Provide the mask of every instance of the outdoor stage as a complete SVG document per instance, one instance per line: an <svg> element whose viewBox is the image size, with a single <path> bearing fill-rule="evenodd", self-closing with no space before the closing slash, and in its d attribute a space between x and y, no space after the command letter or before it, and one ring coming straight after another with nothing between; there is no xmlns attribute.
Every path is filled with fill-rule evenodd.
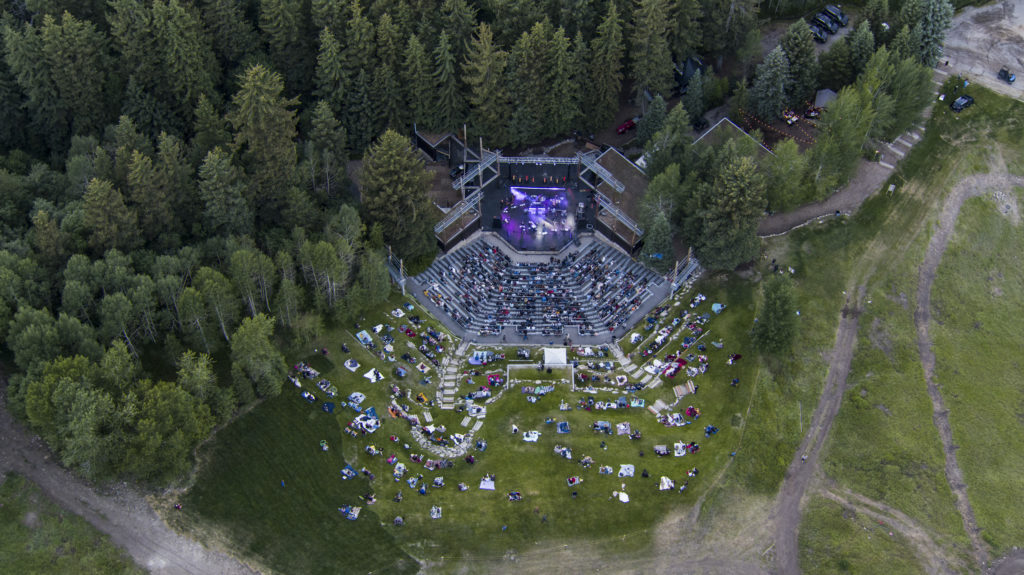
<svg viewBox="0 0 1024 575"><path fill-rule="evenodd" d="M596 204L589 190L580 191L573 178L560 175L556 176L532 166L528 169L518 166L510 177L501 178L485 190L482 201L481 212L483 229L495 232L517 250L530 251L557 251L572 242L580 231L592 230L595 217Z"/></svg>

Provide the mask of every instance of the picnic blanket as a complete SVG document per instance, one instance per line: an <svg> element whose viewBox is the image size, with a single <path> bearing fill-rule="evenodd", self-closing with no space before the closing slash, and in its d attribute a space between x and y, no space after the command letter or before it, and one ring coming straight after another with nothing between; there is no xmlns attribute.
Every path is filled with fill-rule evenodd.
<svg viewBox="0 0 1024 575"><path fill-rule="evenodd" d="M377 382L383 379L385 377L375 368L371 369L362 376L373 382Z"/></svg>
<svg viewBox="0 0 1024 575"><path fill-rule="evenodd" d="M354 373L359 369L360 365L355 359L349 359L344 362L344 366L349 370Z"/></svg>
<svg viewBox="0 0 1024 575"><path fill-rule="evenodd" d="M479 489L484 490L495 490L494 480L490 478L486 477L480 481Z"/></svg>
<svg viewBox="0 0 1024 575"><path fill-rule="evenodd" d="M620 469L618 473L618 477L633 477L635 470L635 466L631 464L621 464Z"/></svg>
<svg viewBox="0 0 1024 575"><path fill-rule="evenodd" d="M363 345L368 345L372 343L372 339L368 332L363 330L355 334L357 338Z"/></svg>

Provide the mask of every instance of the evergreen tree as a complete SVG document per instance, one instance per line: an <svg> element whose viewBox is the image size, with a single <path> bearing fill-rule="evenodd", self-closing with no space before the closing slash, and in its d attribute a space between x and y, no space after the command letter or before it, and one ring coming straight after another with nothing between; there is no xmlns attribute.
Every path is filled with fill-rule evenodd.
<svg viewBox="0 0 1024 575"><path fill-rule="evenodd" d="M466 0L443 0L440 9L440 16L441 30L446 31L450 41L452 54L456 62L461 62L465 61L468 46L472 39L474 30L477 26L477 19L476 10L468 4Z"/></svg>
<svg viewBox="0 0 1024 575"><path fill-rule="evenodd" d="M167 241L166 234L170 233L175 220L171 208L169 184L154 167L151 158L136 150L133 154L128 175L129 197L138 216L138 221L143 238L147 244L158 240Z"/></svg>
<svg viewBox="0 0 1024 575"><path fill-rule="evenodd" d="M374 107L372 100L372 87L370 83L370 75L364 70L359 70L352 83L348 96L348 103L346 110L348 142L353 151L364 151L375 135Z"/></svg>
<svg viewBox="0 0 1024 575"><path fill-rule="evenodd" d="M675 61L682 63L697 52L701 41L701 34L700 21L702 17L702 9L699 0L676 0L669 4L670 12L669 25L670 23L669 35L670 45Z"/></svg>
<svg viewBox="0 0 1024 575"><path fill-rule="evenodd" d="M306 90L310 76L309 66L312 61L311 46L304 28L303 18L306 13L301 0L259 0L259 27L265 42L269 49L269 54L274 69L285 72L289 91L301 92Z"/></svg>
<svg viewBox="0 0 1024 575"><path fill-rule="evenodd" d="M210 36L204 32L198 13L190 6L184 5L177 0L155 0L152 5L153 41L161 48L160 69L164 81L158 86L160 94L176 105L176 114L184 120L190 119L195 105L201 95L214 93L218 70Z"/></svg>
<svg viewBox="0 0 1024 575"><path fill-rule="evenodd" d="M363 208L369 221L379 222L384 232L384 239L396 251L407 259L413 259L431 252L433 248L431 234L434 218L432 206L427 195L429 176L408 139L389 129L368 151L364 161L362 177Z"/></svg>
<svg viewBox="0 0 1024 575"><path fill-rule="evenodd" d="M648 108L646 113L640 120L637 130L637 138L639 143L645 144L659 131L663 128L667 115L667 107L664 99L659 93L653 100Z"/></svg>
<svg viewBox="0 0 1024 575"><path fill-rule="evenodd" d="M875 52L875 39L873 34L867 21L862 21L851 35L849 40L850 54L850 60L853 71L853 76L859 75Z"/></svg>
<svg viewBox="0 0 1024 575"><path fill-rule="evenodd" d="M954 11L952 3L948 0L921 0L922 5L921 18L915 21L919 31L918 36L920 43L919 62L929 67L935 67L942 52L942 48L946 34L951 25Z"/></svg>
<svg viewBox="0 0 1024 575"><path fill-rule="evenodd" d="M779 117L786 103L787 87L790 71L789 62L781 46L778 46L766 56L764 61L758 66L752 92L756 103L758 116L768 121L772 121Z"/></svg>
<svg viewBox="0 0 1024 575"><path fill-rule="evenodd" d="M548 127L547 136L568 134L575 124L576 119L580 116L579 96L580 92L575 89L572 82L573 66L574 60L571 52L569 40L566 36L563 29L558 28L551 34L550 51L550 57L547 78L550 87L548 91Z"/></svg>
<svg viewBox="0 0 1024 575"><path fill-rule="evenodd" d="M469 90L469 122L475 132L497 145L504 145L505 141L504 124L508 103L506 99L507 88L503 80L509 54L494 45L491 29L486 23L481 23L468 49L467 58L463 65L463 82Z"/></svg>
<svg viewBox="0 0 1024 575"><path fill-rule="evenodd" d="M707 102L705 98L705 82L703 73L698 69L693 74L687 84L686 91L681 98L681 105L685 107L695 125L707 110Z"/></svg>
<svg viewBox="0 0 1024 575"><path fill-rule="evenodd" d="M853 82L856 76L852 61L850 46L846 38L838 38L829 49L819 56L819 84L830 89L837 90Z"/></svg>
<svg viewBox="0 0 1024 575"><path fill-rule="evenodd" d="M864 18L868 23L874 38L881 44L885 43L890 38L891 22L890 8L888 0L868 0L864 14Z"/></svg>
<svg viewBox="0 0 1024 575"><path fill-rule="evenodd" d="M586 92L590 95L588 110L589 127L594 128L606 125L611 122L619 106L619 97L622 86L622 60L624 52L622 26L616 5L614 0L609 0L607 14L597 30L597 35L592 44L591 75L590 89Z"/></svg>
<svg viewBox="0 0 1024 575"><path fill-rule="evenodd" d="M233 108L228 118L235 131L234 150L240 157L249 179L247 202L255 207L257 223L261 226L279 221L284 194L294 174L296 155L294 140L296 133L296 122L295 113L292 109L298 101L282 97L284 86L280 75L258 64L250 67L240 79L241 85L233 100Z"/></svg>
<svg viewBox="0 0 1024 575"><path fill-rule="evenodd" d="M433 130L447 131L455 129L458 122L462 117L460 96L455 59L451 49L449 38L446 31L442 31L436 48L434 52L434 68L433 77L435 89L435 104Z"/></svg>
<svg viewBox="0 0 1024 575"><path fill-rule="evenodd" d="M664 212L654 212L645 227L644 242L640 256L644 263L660 273L665 273L671 269L674 263L674 255L672 247L672 234L668 219Z"/></svg>
<svg viewBox="0 0 1024 575"><path fill-rule="evenodd" d="M238 169L231 163L230 157L222 148L216 147L208 153L199 169L199 195L203 204L204 235L208 237L216 236L247 235L253 233L253 214L244 196L245 192Z"/></svg>
<svg viewBox="0 0 1024 575"><path fill-rule="evenodd" d="M201 0L200 7L204 30L212 42L213 51L224 70L232 70L240 64L245 57L256 52L259 41L252 23L245 16L245 7L241 0Z"/></svg>
<svg viewBox="0 0 1024 575"><path fill-rule="evenodd" d="M347 157L347 136L344 128L333 114L329 105L325 101L321 101L313 108L312 129L308 145L313 177L313 189L321 190L325 198L329 199L339 192L346 172L345 164Z"/></svg>
<svg viewBox="0 0 1024 575"><path fill-rule="evenodd" d="M630 58L634 92L642 107L646 107L645 93L658 94L668 94L673 84L673 69L671 53L669 45L669 7L668 0L636 0L637 4L633 12Z"/></svg>
<svg viewBox="0 0 1024 575"><path fill-rule="evenodd" d="M742 39L748 30L757 26L756 20L758 3L754 0L701 0L701 18L700 22L703 35L701 45L704 52L718 55L718 68L721 69L722 57L734 47L740 45Z"/></svg>
<svg viewBox="0 0 1024 575"><path fill-rule="evenodd" d="M376 47L377 61L373 76L373 101L377 103L375 133L384 128L403 129L404 125L402 119L402 103L399 73L399 44L400 32L393 22L390 15L386 13L380 17L377 28L377 43Z"/></svg>
<svg viewBox="0 0 1024 575"><path fill-rule="evenodd" d="M339 116L344 112L345 92L348 80L343 60L341 45L329 28L323 28L320 33L320 46L316 64L315 94L323 101L327 102L335 116Z"/></svg>
<svg viewBox="0 0 1024 575"><path fill-rule="evenodd" d="M136 213L128 208L121 193L112 186L109 181L94 179L89 184L83 199L84 223L86 228L90 233L88 241L95 253L102 253L111 248L130 250L136 246L139 232Z"/></svg>
<svg viewBox="0 0 1024 575"><path fill-rule="evenodd" d="M809 28L802 20L794 23L786 30L781 40L780 44L789 64L789 79L787 83L787 102L789 106L797 108L805 106L809 102L813 102L819 76L817 51Z"/></svg>
<svg viewBox="0 0 1024 575"><path fill-rule="evenodd" d="M507 83L510 87L510 99L517 104L509 116L508 129L509 142L514 145L522 145L536 140L545 136L553 104L549 91L551 87L549 78L551 58L550 26L546 21L535 24L530 31L522 34L510 53Z"/></svg>
<svg viewBox="0 0 1024 575"><path fill-rule="evenodd" d="M190 157L192 165L198 165L210 151L219 146L227 147L231 140L231 135L228 128L228 123L205 95L201 95L196 106L193 127L193 137L190 143L191 147Z"/></svg>
<svg viewBox="0 0 1024 575"><path fill-rule="evenodd" d="M590 51L582 31L577 31L573 41L570 62L570 73L567 89L572 91L574 95L576 116L571 123L572 128L578 128L584 126L590 104L586 95L589 89L590 79Z"/></svg>
<svg viewBox="0 0 1024 575"><path fill-rule="evenodd" d="M764 284L762 290L762 299L759 316L752 333L752 339L759 350L766 354L781 354L791 349L797 328L796 296L789 276L776 274L770 277Z"/></svg>
<svg viewBox="0 0 1024 575"><path fill-rule="evenodd" d="M889 44L889 47L892 51L899 59L910 58L919 59L920 37L920 28L916 26L912 28L910 26L904 25Z"/></svg>
<svg viewBox="0 0 1024 575"><path fill-rule="evenodd" d="M417 35L412 35L409 39L404 56L403 75L404 98L409 115L405 122L416 123L422 129L428 129L435 124L433 113L433 80L431 74L431 67L425 50Z"/></svg>
<svg viewBox="0 0 1024 575"><path fill-rule="evenodd" d="M729 270L757 256L759 249L759 241L756 235L756 229L765 206L763 181L752 158L726 152L711 185L704 186L697 209L698 231L691 239L702 265L714 270Z"/></svg>
<svg viewBox="0 0 1024 575"><path fill-rule="evenodd" d="M692 142L690 125L691 121L690 116L683 104L678 104L669 112L663 127L648 141L645 147L646 169L648 175L652 180L673 164L680 165L687 165Z"/></svg>
<svg viewBox="0 0 1024 575"><path fill-rule="evenodd" d="M78 20L69 13L64 13L59 22L51 15L43 16L41 26L26 24L19 28L6 24L4 35L6 65L25 98L25 107L31 117L35 128L51 150L62 152L70 135L96 133L111 117L113 110L105 92L111 71L107 37L90 22Z"/></svg>

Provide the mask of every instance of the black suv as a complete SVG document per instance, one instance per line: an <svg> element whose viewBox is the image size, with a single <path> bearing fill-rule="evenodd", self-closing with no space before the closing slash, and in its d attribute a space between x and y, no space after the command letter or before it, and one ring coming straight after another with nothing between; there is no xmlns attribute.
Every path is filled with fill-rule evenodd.
<svg viewBox="0 0 1024 575"><path fill-rule="evenodd" d="M832 34L834 34L838 31L839 25L829 16L823 12L818 14L817 14L811 23L818 26Z"/></svg>
<svg viewBox="0 0 1024 575"><path fill-rule="evenodd" d="M820 27L814 24L809 25L813 38L816 42L824 44L827 40L829 36L828 32L824 30Z"/></svg>
<svg viewBox="0 0 1024 575"><path fill-rule="evenodd" d="M957 98L951 105L951 109L955 112L959 112L971 106L974 102L974 98L970 96L965 95Z"/></svg>
<svg viewBox="0 0 1024 575"><path fill-rule="evenodd" d="M841 9L834 5L825 5L824 12L842 27L846 27L849 22L849 18L843 13Z"/></svg>

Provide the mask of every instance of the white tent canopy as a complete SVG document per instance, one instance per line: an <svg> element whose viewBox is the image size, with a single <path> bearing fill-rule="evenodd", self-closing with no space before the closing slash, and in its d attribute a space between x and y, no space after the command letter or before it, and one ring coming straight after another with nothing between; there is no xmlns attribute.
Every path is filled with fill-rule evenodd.
<svg viewBox="0 0 1024 575"><path fill-rule="evenodd" d="M567 365L567 357L565 348L544 348L544 366L562 366Z"/></svg>

